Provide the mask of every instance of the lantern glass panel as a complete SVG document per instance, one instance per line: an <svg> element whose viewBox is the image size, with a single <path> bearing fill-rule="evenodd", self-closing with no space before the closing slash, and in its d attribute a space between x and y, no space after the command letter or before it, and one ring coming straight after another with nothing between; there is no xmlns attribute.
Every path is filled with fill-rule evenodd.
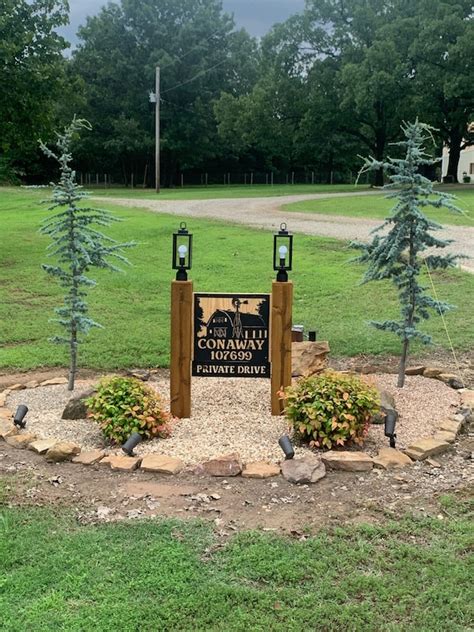
<svg viewBox="0 0 474 632"><path fill-rule="evenodd" d="M274 253L273 251L274 260L273 264L274 270L292 270L292 235L288 234L274 234Z"/></svg>
<svg viewBox="0 0 474 632"><path fill-rule="evenodd" d="M182 269L187 270L191 269L192 261L192 234L188 233L188 232L183 224L177 233L173 233L173 269Z"/></svg>

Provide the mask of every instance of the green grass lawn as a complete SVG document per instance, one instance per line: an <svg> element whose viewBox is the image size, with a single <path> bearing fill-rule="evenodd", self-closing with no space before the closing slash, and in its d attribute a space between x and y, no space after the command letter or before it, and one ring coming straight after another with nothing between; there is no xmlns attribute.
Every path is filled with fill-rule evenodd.
<svg viewBox="0 0 474 632"><path fill-rule="evenodd" d="M391 199L387 199L382 195L376 196L350 197L304 201L285 205L285 210L292 212L299 212L357 217L363 218L380 219L386 218L396 202ZM442 224L474 226L474 186L472 190L460 189L461 190L449 189L458 199L456 204L464 213L458 214L445 209L426 209L427 215L432 219Z"/></svg>
<svg viewBox="0 0 474 632"><path fill-rule="evenodd" d="M256 532L239 533L222 546L207 524L195 521L138 521L80 527L71 514L42 509L5 508L0 513L0 583L1 629L10 632L62 630L72 631L146 631L251 632L318 630L326 632L358 631L369 632L417 631L422 632L463 632L471 628L474 614L472 607L472 525L465 505L449 499L449 510L443 520L427 517L403 517L380 526L363 525L325 529L303 542Z"/></svg>
<svg viewBox="0 0 474 632"><path fill-rule="evenodd" d="M106 328L92 331L79 350L79 366L100 369L112 369L136 366L166 366L169 359L169 303L171 271L171 235L179 226L179 218L131 208L107 206L125 221L110 228L110 234L121 240L135 239L140 244L127 253L133 265L123 275L93 270L91 276L98 281L98 286L90 291L90 315ZM38 234L40 223L50 212L38 203L45 192L2 189L0 195L0 367L4 369L25 369L47 366L63 366L67 364L66 348L49 343L48 338L60 332L57 325L48 321L54 316L53 308L61 304L61 289L40 267L46 260L45 249L50 240ZM390 353L399 351L398 339L367 326L367 320L397 316L397 301L391 286L381 283L358 286L364 268L349 262L354 253L342 241L295 235L294 271L291 275L295 285L294 322L304 324L306 329L317 329L319 338L329 340L334 355L352 355L360 353ZM274 277L272 269L272 233L214 221L187 219L189 229L194 233L194 266L192 272L195 290L203 292L268 292ZM455 348L467 350L474 346L474 277L457 269L434 275L439 297L459 307L446 317ZM439 317L432 317L425 328L433 334L436 345L447 347L446 335Z"/></svg>

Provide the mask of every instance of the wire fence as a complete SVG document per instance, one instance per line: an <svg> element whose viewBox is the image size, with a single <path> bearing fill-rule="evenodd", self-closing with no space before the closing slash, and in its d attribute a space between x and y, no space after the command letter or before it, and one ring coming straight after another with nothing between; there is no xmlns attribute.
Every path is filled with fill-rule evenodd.
<svg viewBox="0 0 474 632"><path fill-rule="evenodd" d="M161 187L181 188L198 186L202 187L213 186L250 186L264 185L269 186L296 185L339 184L354 184L357 179L357 172L349 170L348 171L332 170L323 173L310 169L279 172L271 171L198 171L194 170L184 171L178 171L172 174L161 174ZM77 181L84 186L100 188L122 187L141 188L151 188L155 187L154 174L145 169L143 173L132 171L126 174L115 174L84 171L77 171ZM369 174L364 174L360 184L369 184Z"/></svg>

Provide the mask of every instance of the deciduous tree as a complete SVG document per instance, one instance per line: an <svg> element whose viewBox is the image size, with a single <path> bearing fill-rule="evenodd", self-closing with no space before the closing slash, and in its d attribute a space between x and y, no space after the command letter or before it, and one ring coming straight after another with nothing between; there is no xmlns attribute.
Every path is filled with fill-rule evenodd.
<svg viewBox="0 0 474 632"><path fill-rule="evenodd" d="M57 28L68 22L68 5L66 0L0 0L0 161L9 161L23 170L28 165L30 174L32 170L31 162L38 154L37 139L39 135L48 135L51 131L54 121L56 101L60 96L64 67L62 52L68 44L57 32Z"/></svg>

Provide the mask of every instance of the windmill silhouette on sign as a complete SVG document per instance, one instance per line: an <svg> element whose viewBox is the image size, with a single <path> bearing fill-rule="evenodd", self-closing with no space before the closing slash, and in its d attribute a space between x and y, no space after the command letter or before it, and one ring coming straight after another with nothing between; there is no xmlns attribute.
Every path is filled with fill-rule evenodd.
<svg viewBox="0 0 474 632"><path fill-rule="evenodd" d="M242 301L238 298L232 298L232 305L235 309L235 313L233 325L233 337L239 339L243 337L243 329L241 321L240 312L239 310L242 304L248 304L247 300Z"/></svg>

